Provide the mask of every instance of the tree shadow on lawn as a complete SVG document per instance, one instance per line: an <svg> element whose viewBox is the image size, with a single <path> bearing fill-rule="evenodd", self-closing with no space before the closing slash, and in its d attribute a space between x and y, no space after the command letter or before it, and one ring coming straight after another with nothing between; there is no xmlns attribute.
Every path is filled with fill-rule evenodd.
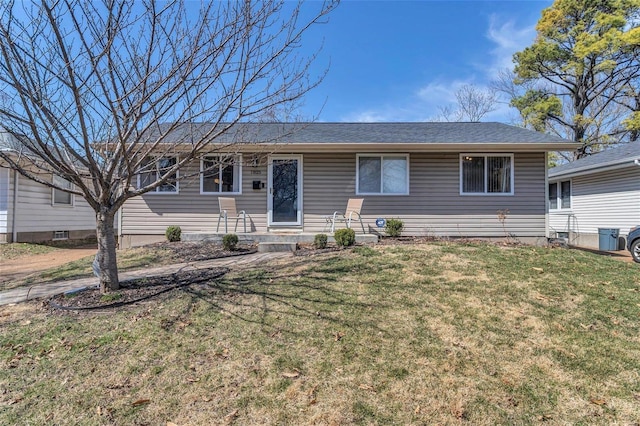
<svg viewBox="0 0 640 426"><path fill-rule="evenodd" d="M228 268L215 268L191 271L183 271L162 276L144 278L123 282L120 290L102 295L96 287L71 294L55 296L48 300L53 311L62 314L69 313L89 315L105 313L134 308L139 305L186 297L186 301L178 311L173 311L169 319L163 319L163 327L166 328L189 317L196 304L202 302L208 305L209 309L229 315L246 322L258 324L270 330L295 334L294 327L297 321L321 320L347 327L363 327L385 333L368 315L341 315L341 311L358 312L374 312L385 307L380 303L368 303L357 300L361 295L354 290L348 291L332 285L333 277L327 271L307 270L302 275L279 270L276 265L261 269L252 269L242 272L239 276L227 277ZM288 320L292 320L290 330L283 329ZM280 318L276 324L272 324L275 318Z"/></svg>
<svg viewBox="0 0 640 426"><path fill-rule="evenodd" d="M354 291L341 290L323 283L327 279L320 277L302 277L297 274L276 274L262 270L249 275L231 278L223 278L180 288L181 292L192 297L184 310L186 314L197 301L205 302L212 308L246 322L258 324L270 330L292 334L299 334L293 329L287 330L282 327L290 319L293 325L300 321L309 320L321 320L347 327L366 327L386 334L387 331L379 327L377 321L367 320L368 316L349 315L342 319L340 310L365 312L383 308L380 303L369 303L358 301L359 294ZM269 323L275 318L280 318L277 325Z"/></svg>

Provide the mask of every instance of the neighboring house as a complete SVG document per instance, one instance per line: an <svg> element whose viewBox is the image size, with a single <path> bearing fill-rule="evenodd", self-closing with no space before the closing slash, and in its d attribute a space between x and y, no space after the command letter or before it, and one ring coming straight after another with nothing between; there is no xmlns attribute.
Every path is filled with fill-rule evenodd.
<svg viewBox="0 0 640 426"><path fill-rule="evenodd" d="M77 239L86 238L95 235L96 224L94 212L84 199L65 192L53 189L25 178L9 168L0 166L0 243L13 242L44 242L54 240ZM51 179L60 179L55 176L51 175Z"/></svg>
<svg viewBox="0 0 640 426"><path fill-rule="evenodd" d="M568 238L569 244L591 248L599 248L599 229L619 229L622 237L626 237L630 227L640 224L640 142L634 142L605 150L582 159L553 168L549 170L549 188L548 192L550 217L549 226L552 237ZM625 248L621 237L619 248Z"/></svg>
<svg viewBox="0 0 640 426"><path fill-rule="evenodd" d="M560 138L498 123L264 123L238 125L235 132L226 135L219 141L222 153L212 144L211 155L205 155L191 167L180 171L181 175L195 177L168 183L155 191L127 201L121 210L119 227L121 248L162 240L167 226L179 225L185 233L215 233L219 211L217 197L235 197L238 209L247 211L251 232L302 232L312 234L326 232L326 216L344 210L350 198L364 198L362 213L367 232L378 233L384 231L376 226L376 218L400 218L405 224L403 235L449 237L503 238L509 236L531 243L547 242L546 172L547 151L573 150L579 145ZM171 142L188 142L192 134L204 131L207 125L186 124L174 133ZM175 157L157 158L159 168L173 162ZM226 163L213 171L201 172L222 159ZM156 177L141 175L140 182ZM255 139L269 142L254 144Z"/></svg>

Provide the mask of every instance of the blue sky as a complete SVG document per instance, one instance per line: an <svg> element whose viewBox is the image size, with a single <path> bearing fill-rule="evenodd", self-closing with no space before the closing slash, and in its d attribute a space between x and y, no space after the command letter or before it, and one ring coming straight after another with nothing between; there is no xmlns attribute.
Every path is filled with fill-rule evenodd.
<svg viewBox="0 0 640 426"><path fill-rule="evenodd" d="M307 96L301 112L307 118L317 116L318 121L426 121L434 119L439 114L439 108L455 102L454 91L463 84L472 84L479 88L485 87L496 75L498 70L512 66L511 58L514 53L531 44L535 37L535 26L543 9L551 5L551 1L368 1L345 0L330 14L328 23L314 27L305 39L314 43L303 44L303 48L317 48L318 39L324 39L324 47L315 65L318 70L330 63L329 72L322 84ZM483 121L513 122L517 114L503 104L498 110L485 117Z"/></svg>

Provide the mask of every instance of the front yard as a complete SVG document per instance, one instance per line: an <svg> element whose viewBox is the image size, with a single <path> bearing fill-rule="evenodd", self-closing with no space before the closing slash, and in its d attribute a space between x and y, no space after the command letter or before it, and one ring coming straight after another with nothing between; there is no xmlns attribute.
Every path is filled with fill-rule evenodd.
<svg viewBox="0 0 640 426"><path fill-rule="evenodd" d="M640 419L640 267L576 250L441 242L412 245L384 245L289 259L286 263L231 273L216 280L183 287L141 304L119 309L77 314L55 311L37 303L0 309L0 424L150 424L159 425L242 424L527 424L636 424Z"/></svg>

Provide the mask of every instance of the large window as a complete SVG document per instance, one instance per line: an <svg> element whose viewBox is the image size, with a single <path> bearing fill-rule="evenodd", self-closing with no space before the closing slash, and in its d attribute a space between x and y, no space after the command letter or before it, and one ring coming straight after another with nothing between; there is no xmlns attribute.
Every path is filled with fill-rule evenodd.
<svg viewBox="0 0 640 426"><path fill-rule="evenodd" d="M208 156L201 160L201 193L206 194L234 193L238 194L241 193L241 156L237 155L218 155L214 156Z"/></svg>
<svg viewBox="0 0 640 426"><path fill-rule="evenodd" d="M357 184L356 193L365 195L367 194L390 195L409 195L409 156L393 154L386 155L366 154L359 154L357 157Z"/></svg>
<svg viewBox="0 0 640 426"><path fill-rule="evenodd" d="M549 184L549 189L548 193L549 201L549 210L571 209L571 183L568 179L567 181L555 182Z"/></svg>
<svg viewBox="0 0 640 426"><path fill-rule="evenodd" d="M142 170L138 177L138 187L141 188L146 186L156 181L163 176L166 172L177 164L178 159L174 157L159 157L155 158L148 158L143 164ZM151 193L178 193L178 175L177 171L171 175L167 181L150 192Z"/></svg>
<svg viewBox="0 0 640 426"><path fill-rule="evenodd" d="M509 195L513 194L513 155L462 154L460 157L460 190L461 194L476 195Z"/></svg>
<svg viewBox="0 0 640 426"><path fill-rule="evenodd" d="M73 206L73 194L65 191L53 188L52 191L52 205L57 206ZM56 175L53 175L53 184L63 188L71 190L73 185L68 181Z"/></svg>

